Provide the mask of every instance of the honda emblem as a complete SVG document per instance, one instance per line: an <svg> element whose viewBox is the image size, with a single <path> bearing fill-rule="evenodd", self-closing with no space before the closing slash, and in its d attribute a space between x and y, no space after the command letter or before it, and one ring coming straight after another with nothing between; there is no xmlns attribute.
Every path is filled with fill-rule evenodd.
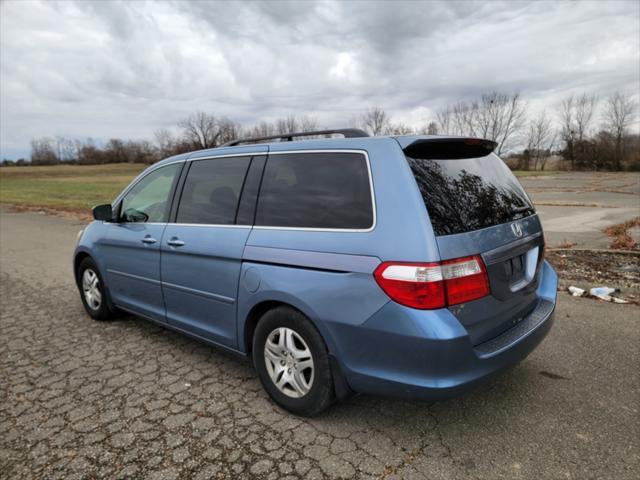
<svg viewBox="0 0 640 480"><path fill-rule="evenodd" d="M511 229L513 233L516 237L522 237L523 233L522 226L520 222L516 222L511 224Z"/></svg>

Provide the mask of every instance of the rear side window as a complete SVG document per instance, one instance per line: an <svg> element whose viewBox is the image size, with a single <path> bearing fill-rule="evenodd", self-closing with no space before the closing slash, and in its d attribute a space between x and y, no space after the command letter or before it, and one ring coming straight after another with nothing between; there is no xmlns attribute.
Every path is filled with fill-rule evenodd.
<svg viewBox="0 0 640 480"><path fill-rule="evenodd" d="M373 207L368 168L365 156L359 153L321 152L323 153L295 153L270 155L267 161L262 183L256 215L256 226L335 229L367 229L373 226Z"/></svg>
<svg viewBox="0 0 640 480"><path fill-rule="evenodd" d="M425 203L435 234L440 236L467 232L509 222L530 215L535 212L524 190L507 166L494 154L478 158L454 159L421 159L406 157Z"/></svg>
<svg viewBox="0 0 640 480"><path fill-rule="evenodd" d="M176 223L205 224L216 224L225 225L234 223L239 199L248 165L251 157L227 157L223 158L194 161L189 170L184 185L177 212Z"/></svg>

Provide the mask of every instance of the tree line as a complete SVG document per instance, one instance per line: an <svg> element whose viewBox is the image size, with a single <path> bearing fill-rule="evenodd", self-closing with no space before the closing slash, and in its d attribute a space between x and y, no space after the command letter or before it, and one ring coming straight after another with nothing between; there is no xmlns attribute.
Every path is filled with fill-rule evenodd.
<svg viewBox="0 0 640 480"><path fill-rule="evenodd" d="M418 128L396 121L381 107L373 107L356 116L349 123L374 135L437 134L470 136L490 139L497 142L496 154L508 156L508 162L513 168L543 170L554 155L561 160L560 167L573 170L640 170L640 136L631 132L631 126L638 121L638 106L631 95L617 92L602 99L586 93L565 97L554 111L544 110L532 115L526 100L518 93L491 92L472 99L449 105L436 112L435 117ZM200 149L212 148L241 137L259 137L321 129L314 117L307 115L291 115L271 121L263 121L248 128L226 117L218 117L205 112L197 112L177 122L177 130L159 129L154 132L153 141L112 139L99 146L93 139L81 140L58 137L42 137L31 140L31 165L51 165L60 163L95 164L127 162L132 163L152 163L168 156ZM4 165L14 163L5 159Z"/></svg>

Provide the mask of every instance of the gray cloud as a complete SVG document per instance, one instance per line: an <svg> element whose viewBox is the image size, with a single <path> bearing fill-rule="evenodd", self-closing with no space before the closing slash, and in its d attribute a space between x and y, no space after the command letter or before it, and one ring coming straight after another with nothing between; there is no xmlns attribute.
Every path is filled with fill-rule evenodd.
<svg viewBox="0 0 640 480"><path fill-rule="evenodd" d="M640 89L640 7L637 2L309 2L47 2L8 1L0 3L0 156L28 155L28 142L32 136L61 135L80 138L149 137L158 127L170 127L193 110L204 110L248 124L291 113L313 113L326 126L343 126L367 106L382 105L395 119L414 124L427 122L440 107L493 90L521 92L534 108L552 108L570 92L590 92L606 95L617 89L637 93Z"/></svg>

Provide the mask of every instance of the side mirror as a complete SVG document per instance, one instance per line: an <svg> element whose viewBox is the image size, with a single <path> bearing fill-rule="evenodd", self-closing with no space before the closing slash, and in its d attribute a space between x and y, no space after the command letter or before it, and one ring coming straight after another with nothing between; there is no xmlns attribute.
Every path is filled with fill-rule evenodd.
<svg viewBox="0 0 640 480"><path fill-rule="evenodd" d="M95 206L92 210L94 219L100 221L113 221L113 213L112 208L110 204L102 204Z"/></svg>

